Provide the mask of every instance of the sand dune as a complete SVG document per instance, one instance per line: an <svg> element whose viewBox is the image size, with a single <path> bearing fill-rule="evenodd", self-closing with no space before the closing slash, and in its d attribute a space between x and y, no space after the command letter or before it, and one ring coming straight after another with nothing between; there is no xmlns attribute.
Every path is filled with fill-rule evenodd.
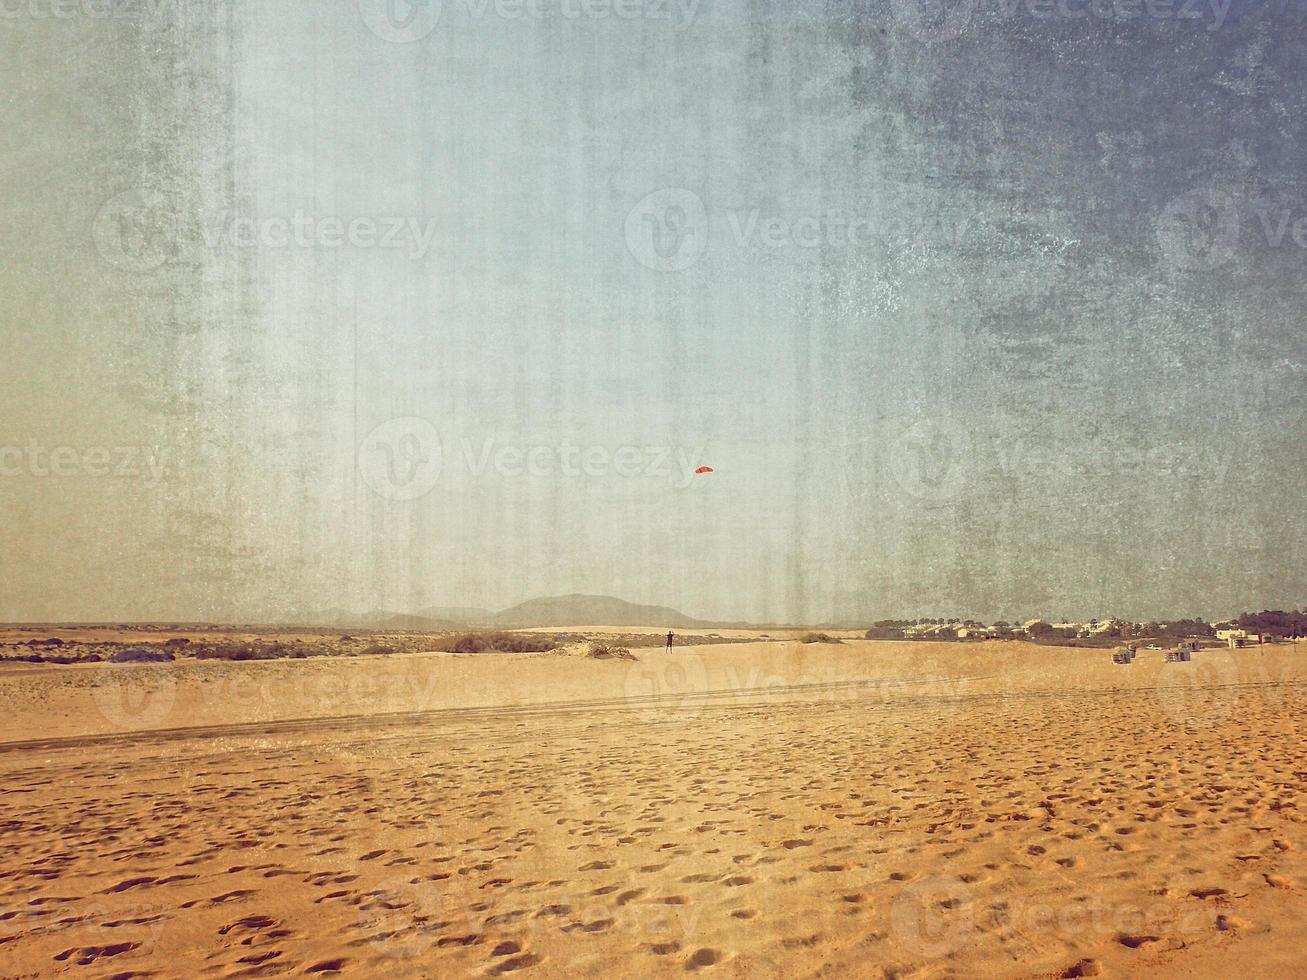
<svg viewBox="0 0 1307 980"><path fill-rule="evenodd" d="M1306 699L1299 650L1204 651L1189 665L1146 654L1130 667L1112 665L1106 653L1002 644L975 646L849 642L840 645L750 644L644 652L634 664L542 655L15 668L4 671L1 824L8 857L0 876L0 976L682 976L1228 976L1290 976L1307 935L1303 821L1297 804L1307 782L1300 723Z"/></svg>

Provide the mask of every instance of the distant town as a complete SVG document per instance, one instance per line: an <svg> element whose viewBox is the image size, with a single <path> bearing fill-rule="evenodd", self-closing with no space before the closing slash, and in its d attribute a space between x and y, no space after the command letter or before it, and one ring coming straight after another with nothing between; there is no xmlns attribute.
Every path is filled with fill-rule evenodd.
<svg viewBox="0 0 1307 980"><path fill-rule="evenodd" d="M946 641L968 641L992 639L1024 639L1048 644L1106 646L1122 641L1154 640L1168 642L1192 639L1208 639L1236 647L1307 637L1307 610L1293 611L1266 610L1256 613L1243 613L1231 619L1210 623L1200 619L1180 619L1167 622L1136 622L1117 618L1091 619L1086 622L1061 622L1032 618L1019 623L1000 621L988 624L969 619L949 619L881 620L865 632L868 639L896 639Z"/></svg>

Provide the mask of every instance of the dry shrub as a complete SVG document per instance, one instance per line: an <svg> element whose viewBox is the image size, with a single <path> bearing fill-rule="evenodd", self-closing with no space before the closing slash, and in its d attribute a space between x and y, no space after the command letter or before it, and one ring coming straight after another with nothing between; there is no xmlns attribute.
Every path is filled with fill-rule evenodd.
<svg viewBox="0 0 1307 980"><path fill-rule="evenodd" d="M607 643L602 641L591 641L588 654L589 658L602 660L615 659L633 661L637 659L628 648L620 646L611 646Z"/></svg>
<svg viewBox="0 0 1307 980"><path fill-rule="evenodd" d="M551 637L544 637L535 635L497 632L498 633L469 633L447 639L436 647L444 652L461 653L503 652L510 653L543 652L556 648L556 641Z"/></svg>

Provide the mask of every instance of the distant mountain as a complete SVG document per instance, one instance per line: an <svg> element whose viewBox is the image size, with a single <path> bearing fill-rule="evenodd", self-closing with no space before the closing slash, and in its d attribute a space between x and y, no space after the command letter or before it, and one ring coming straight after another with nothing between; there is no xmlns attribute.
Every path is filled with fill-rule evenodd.
<svg viewBox="0 0 1307 980"><path fill-rule="evenodd" d="M292 626L332 628L343 627L358 627L362 625L363 616L343 609L335 608L288 614L278 617L278 621L281 625Z"/></svg>
<svg viewBox="0 0 1307 980"><path fill-rule="evenodd" d="M702 628L721 625L695 619L668 607L638 605L610 596L572 594L564 596L535 598L497 613L478 607L428 607L415 614L376 610L364 613L355 613L340 609L320 610L283 618L283 624L319 628L365 630L453 631L482 627L538 627L588 625L643 626L675 628Z"/></svg>
<svg viewBox="0 0 1307 980"><path fill-rule="evenodd" d="M363 617L362 625L368 629L406 631L426 631L430 632L454 630L463 627L464 623L430 617L424 615L373 613Z"/></svg>
<svg viewBox="0 0 1307 980"><path fill-rule="evenodd" d="M373 611L365 613L355 613L340 609L329 609L283 618L283 625L302 626L335 629L413 631L443 631L460 629L465 623L424 615L405 614L383 611Z"/></svg>
<svg viewBox="0 0 1307 980"><path fill-rule="evenodd" d="M491 622L494 616L492 610L480 607L452 607L433 606L418 611L417 615L426 618L446 621L468 625L477 625Z"/></svg>
<svg viewBox="0 0 1307 980"><path fill-rule="evenodd" d="M643 626L686 628L706 627L714 624L694 619L669 607L637 605L611 596L573 594L563 596L539 598L526 601L494 615L490 622L499 627L532 627L586 625Z"/></svg>

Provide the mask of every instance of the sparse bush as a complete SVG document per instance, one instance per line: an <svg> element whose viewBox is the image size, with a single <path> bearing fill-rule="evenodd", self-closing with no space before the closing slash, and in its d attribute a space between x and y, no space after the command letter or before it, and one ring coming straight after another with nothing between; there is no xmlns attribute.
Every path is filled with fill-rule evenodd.
<svg viewBox="0 0 1307 980"><path fill-rule="evenodd" d="M904 639L903 629L898 626L885 626L877 624L866 631L865 638L870 640L875 639Z"/></svg>
<svg viewBox="0 0 1307 980"><path fill-rule="evenodd" d="M506 633L469 633L447 639L436 648L446 652L461 653L506 652L510 653L541 652L553 649L557 644L553 638L528 634Z"/></svg>
<svg viewBox="0 0 1307 980"><path fill-rule="evenodd" d="M442 645L441 648L447 652L458 653L481 653L491 649L491 645L488 639L484 636L476 634L464 634Z"/></svg>
<svg viewBox="0 0 1307 980"><path fill-rule="evenodd" d="M140 648L130 648L117 651L110 656L110 663L147 663L170 662L176 659L173 654L165 650Z"/></svg>
<svg viewBox="0 0 1307 980"><path fill-rule="evenodd" d="M806 644L817 643L840 643L840 639L834 638L823 632L810 632L803 636L801 642Z"/></svg>
<svg viewBox="0 0 1307 980"><path fill-rule="evenodd" d="M545 652L553 649L558 645L552 638L520 634L505 634L496 644L495 649L507 652Z"/></svg>
<svg viewBox="0 0 1307 980"><path fill-rule="evenodd" d="M628 648L619 646L611 646L607 643L602 641L591 641L588 653L589 658L603 660L616 659L633 661L637 659Z"/></svg>
<svg viewBox="0 0 1307 980"><path fill-rule="evenodd" d="M265 646L254 644L229 644L206 645L195 652L195 658L201 659L240 661L277 659L282 653L279 645Z"/></svg>

